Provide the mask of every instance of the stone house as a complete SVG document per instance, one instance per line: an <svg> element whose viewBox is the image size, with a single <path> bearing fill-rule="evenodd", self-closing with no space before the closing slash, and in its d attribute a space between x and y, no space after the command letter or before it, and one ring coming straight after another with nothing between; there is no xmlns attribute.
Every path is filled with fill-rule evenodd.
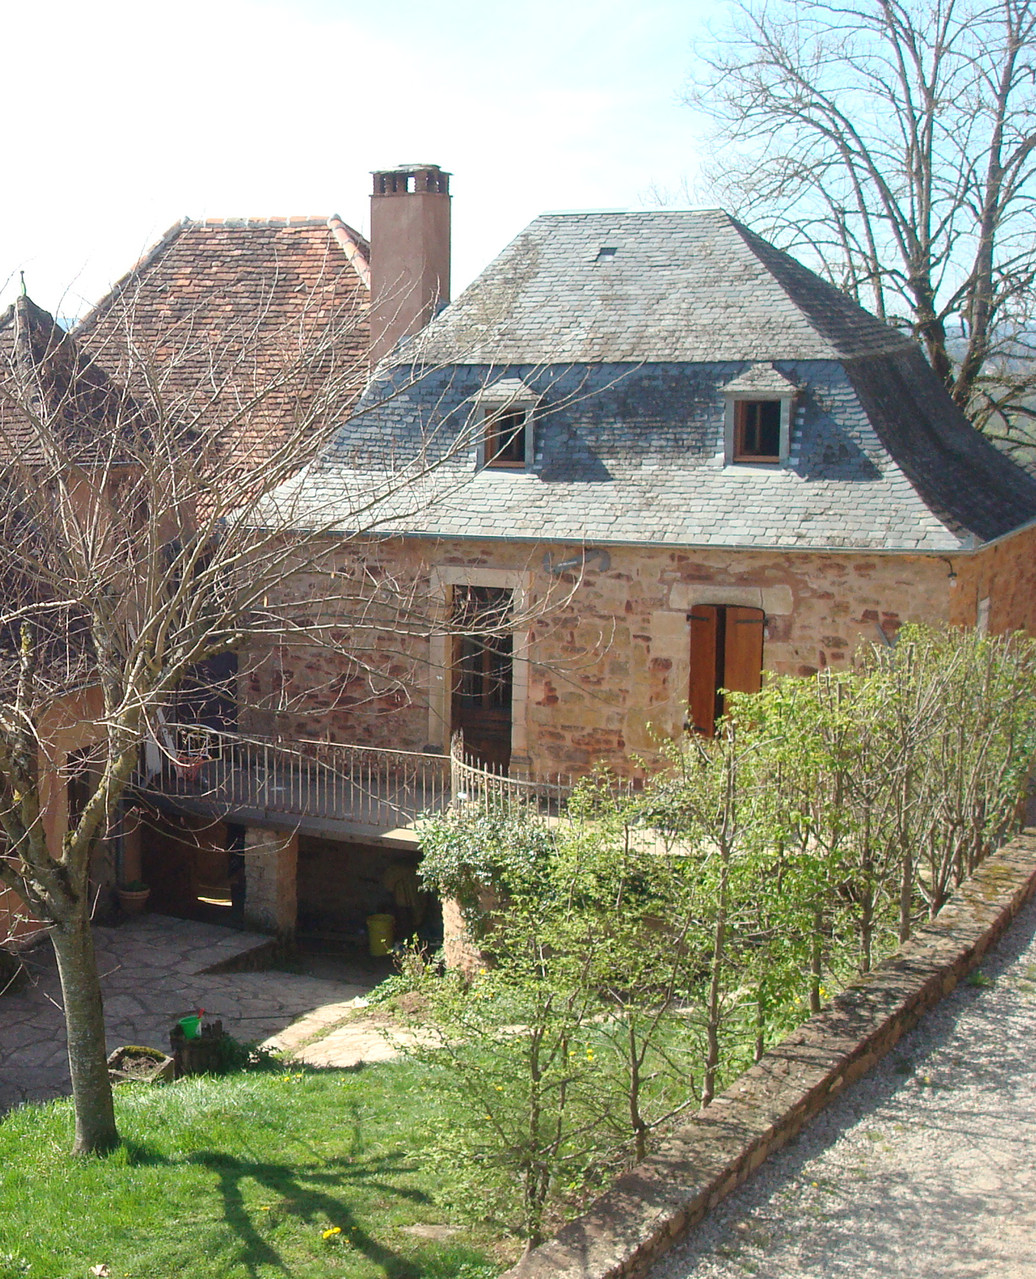
<svg viewBox="0 0 1036 1279"><path fill-rule="evenodd" d="M1036 627L1036 482L975 432L951 402L914 344L722 212L563 214L541 216L448 308L383 367L321 461L291 488L299 523L338 504L346 526L361 491L377 492L402 459L422 458L426 471L405 492L378 503L376 561L402 566L446 621L510 615L486 644L434 633L404 645L416 685L405 707L357 696L315 657L298 652L274 676L280 685L335 687L294 723L297 732L331 731L336 740L444 749L458 727L482 755L535 778L605 763L626 772L631 753L651 753L654 732L672 733L687 719L708 732L723 704L719 689L757 687L761 671L803 674L846 660L860 640L888 639L906 619L1008 629Z"/></svg>
<svg viewBox="0 0 1036 1279"><path fill-rule="evenodd" d="M318 461L284 484L276 499L299 529L328 528L337 585L315 578L299 631L242 662L236 740L205 763L204 787L173 780L143 788L164 816L151 833L144 872L167 880L166 901L192 911L202 881L226 879L227 856L244 859L245 918L275 930L351 931L390 900L397 873L418 861L413 815L448 799L450 739L462 731L469 762L534 786L604 763L627 775L686 723L711 732L726 688L753 690L768 671L804 674L847 659L860 640L889 641L903 621L1036 629L1036 482L977 434L953 405L914 344L720 211L552 214L536 219L459 298L436 315L449 287L448 180L435 165L376 173L370 246L342 224L254 222L187 224L121 287L139 309L175 308L178 294L211 277L239 319L292 293L280 253L306 240L313 279L342 278L372 320L376 373ZM202 287L190 310L220 322ZM104 306L84 334L102 335Z"/></svg>
<svg viewBox="0 0 1036 1279"><path fill-rule="evenodd" d="M300 529L337 510L342 537L338 573L392 582L424 605L424 624L358 629L343 615L336 650L284 643L251 667L242 698L243 721L257 732L272 732L274 706L283 736L356 748L446 753L459 729L471 761L535 784L604 764L627 775L686 723L709 733L723 707L723 689L754 690L768 671L803 675L847 660L860 641L888 642L905 620L1007 629L1036 629L1036 482L974 431L951 401L911 340L870 316L821 279L720 211L552 215L540 217L450 306L387 358L321 460L281 493ZM300 892L279 919L348 915L351 886L385 847L384 832L359 839L342 828L334 842L284 844L279 873Z"/></svg>

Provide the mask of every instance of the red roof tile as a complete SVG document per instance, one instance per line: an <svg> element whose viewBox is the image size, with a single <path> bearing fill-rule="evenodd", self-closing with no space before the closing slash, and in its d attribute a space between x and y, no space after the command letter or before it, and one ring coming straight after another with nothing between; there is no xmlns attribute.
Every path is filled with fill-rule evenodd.
<svg viewBox="0 0 1036 1279"><path fill-rule="evenodd" d="M310 424L314 438L330 431L351 409L366 379L369 338L369 245L336 216L329 219L285 218L187 219L171 228L75 329L76 339L115 377L127 383L142 404L216 439L224 465L251 467L294 438L301 424Z"/></svg>

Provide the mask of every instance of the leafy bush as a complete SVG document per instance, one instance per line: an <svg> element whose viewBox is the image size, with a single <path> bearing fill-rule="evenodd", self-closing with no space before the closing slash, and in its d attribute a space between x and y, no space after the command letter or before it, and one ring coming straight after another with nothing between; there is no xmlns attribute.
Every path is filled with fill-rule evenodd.
<svg viewBox="0 0 1036 1279"><path fill-rule="evenodd" d="M667 765L632 795L595 776L575 791L563 819L549 824L533 810L466 808L426 819L423 875L440 894L456 898L492 967L467 984L418 964L408 977L431 1003L439 1045L427 1058L462 1116L440 1140L437 1154L453 1201L504 1220L534 1246L550 1217L624 1157L643 1158L651 1133L689 1105L703 1102L848 980L897 947L1016 826L1036 754L1036 643L1027 638L903 627L895 646L861 650L851 669L807 678L775 678L757 695L729 695L729 713L712 739L689 735L666 746Z"/></svg>
<svg viewBox="0 0 1036 1279"><path fill-rule="evenodd" d="M258 1071L283 1070L283 1064L272 1052L256 1042L242 1042L227 1034L224 1034L219 1043L218 1073L225 1074L247 1071Z"/></svg>
<svg viewBox="0 0 1036 1279"><path fill-rule="evenodd" d="M540 870L553 845L552 831L519 806L502 812L463 808L427 816L422 823L422 843L423 857L420 870L424 884L444 898L456 899L473 936L481 936L492 913L492 904L487 902L487 889L495 899L535 890L540 881Z"/></svg>

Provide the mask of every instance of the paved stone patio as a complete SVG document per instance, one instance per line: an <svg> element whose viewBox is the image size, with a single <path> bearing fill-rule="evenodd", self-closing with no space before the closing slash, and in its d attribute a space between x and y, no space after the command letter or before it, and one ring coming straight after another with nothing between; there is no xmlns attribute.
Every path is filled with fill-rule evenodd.
<svg viewBox="0 0 1036 1279"><path fill-rule="evenodd" d="M356 1021L358 1009L377 978L360 976L356 981L300 975L275 970L218 972L207 970L237 961L269 943L268 937L203 923L150 914L127 920L118 927L97 927L95 933L104 994L109 1051L123 1044L143 1044L168 1050L169 1029L181 1015L204 1007L208 1019L221 1018L225 1030L240 1041L264 1041L314 1065L352 1066L363 1060L382 1060L394 1053L375 1021L368 1018ZM59 986L51 948L46 942L24 955L29 979L0 998L0 1112L24 1101L68 1094L69 1082Z"/></svg>

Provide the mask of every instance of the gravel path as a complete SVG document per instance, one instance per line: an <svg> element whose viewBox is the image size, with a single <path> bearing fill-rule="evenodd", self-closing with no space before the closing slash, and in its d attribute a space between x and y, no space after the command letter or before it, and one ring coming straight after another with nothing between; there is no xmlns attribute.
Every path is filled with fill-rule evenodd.
<svg viewBox="0 0 1036 1279"><path fill-rule="evenodd" d="M867 1076L818 1117L803 1134L764 1165L751 1182L724 1202L697 1233L650 1271L650 1279L822 1279L898 1279L1036 1279L1036 902L1031 902L974 976L940 1005Z"/></svg>

